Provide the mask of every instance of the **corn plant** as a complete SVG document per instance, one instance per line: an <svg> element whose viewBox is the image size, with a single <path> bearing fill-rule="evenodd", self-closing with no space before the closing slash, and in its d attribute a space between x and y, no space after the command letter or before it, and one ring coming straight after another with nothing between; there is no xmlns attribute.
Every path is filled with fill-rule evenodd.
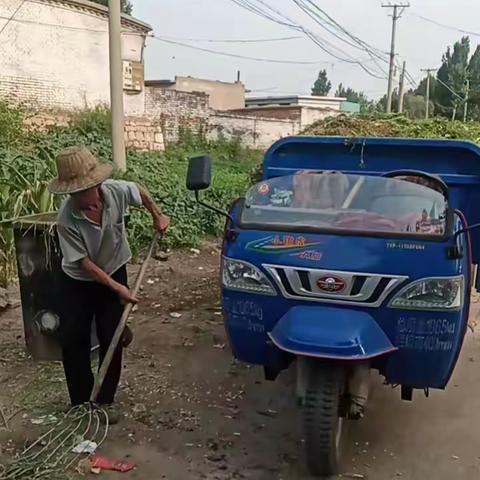
<svg viewBox="0 0 480 480"><path fill-rule="evenodd" d="M0 286L5 286L15 273L15 258L13 233L11 221L19 217L52 211L55 207L55 199L49 192L47 186L48 179L53 175L53 160L39 151L37 156L22 154L13 155L10 151L0 151Z"/></svg>

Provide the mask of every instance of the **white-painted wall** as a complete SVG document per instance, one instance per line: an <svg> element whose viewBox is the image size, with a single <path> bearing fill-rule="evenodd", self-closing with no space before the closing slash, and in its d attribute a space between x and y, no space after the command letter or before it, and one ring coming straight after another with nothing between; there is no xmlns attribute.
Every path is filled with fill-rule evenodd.
<svg viewBox="0 0 480 480"><path fill-rule="evenodd" d="M14 97L20 101L42 108L63 109L72 109L90 107L100 104L109 104L108 18L103 12L88 8L88 2L73 2L54 0L27 0L6 27L0 37L0 97ZM127 60L141 60L145 36L145 32L128 22L123 27L124 31L122 40L123 58ZM141 115L144 111L144 93L135 95L125 94L125 111L127 115L137 114ZM20 4L21 0L0 0L0 31Z"/></svg>
<svg viewBox="0 0 480 480"><path fill-rule="evenodd" d="M243 145L260 149L267 149L274 142L286 136L295 135L299 132L300 128L299 122L295 120L276 119L270 118L249 117L245 115L240 115L217 112L209 117L209 137L215 139L223 136L227 138L239 138Z"/></svg>
<svg viewBox="0 0 480 480"><path fill-rule="evenodd" d="M335 116L339 115L340 111L336 109L324 108L302 107L301 110L301 128L303 129L315 122L326 118L331 116Z"/></svg>

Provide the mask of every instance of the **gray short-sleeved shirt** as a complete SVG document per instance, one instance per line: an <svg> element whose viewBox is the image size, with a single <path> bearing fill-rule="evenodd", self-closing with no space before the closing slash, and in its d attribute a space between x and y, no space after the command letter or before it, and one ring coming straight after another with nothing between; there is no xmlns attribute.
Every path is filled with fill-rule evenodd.
<svg viewBox="0 0 480 480"><path fill-rule="evenodd" d="M100 186L103 197L104 205L101 227L90 220L81 212L75 209L70 196L64 201L59 211L57 222L60 245L63 254L62 267L65 273L75 279L85 281L94 280L81 268L80 261L87 256L99 267L109 275L111 275L130 260L131 253L126 234L124 218L129 206L138 206L142 204L141 196L138 188L134 183L122 181L108 180Z"/></svg>

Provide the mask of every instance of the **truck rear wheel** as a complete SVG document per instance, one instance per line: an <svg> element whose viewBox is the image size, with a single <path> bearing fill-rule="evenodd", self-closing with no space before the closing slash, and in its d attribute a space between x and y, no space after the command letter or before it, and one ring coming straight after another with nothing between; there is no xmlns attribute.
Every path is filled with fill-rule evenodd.
<svg viewBox="0 0 480 480"><path fill-rule="evenodd" d="M341 414L341 404L344 391L344 370L338 365L320 362L310 363L306 388L305 400L303 411L305 438L306 459L309 469L313 475L320 476L334 475L338 473L342 453L345 419Z"/></svg>

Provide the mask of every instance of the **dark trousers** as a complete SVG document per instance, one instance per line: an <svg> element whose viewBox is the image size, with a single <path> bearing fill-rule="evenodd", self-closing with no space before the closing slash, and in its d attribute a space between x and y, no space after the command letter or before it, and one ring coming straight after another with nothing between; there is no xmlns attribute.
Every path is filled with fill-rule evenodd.
<svg viewBox="0 0 480 480"><path fill-rule="evenodd" d="M94 378L91 367L91 336L92 322L95 318L96 331L99 342L99 358L101 363L106 353L113 335L122 315L124 307L120 301L118 295L108 288L95 282L88 282L76 280L64 274L62 285L62 297L63 309L60 327L64 369L69 393L72 405L78 405L88 402L93 388ZM113 403L120 378L122 366L122 347L119 346L114 355L102 388L97 399L98 404L109 404ZM112 275L113 279L127 287L127 273L125 265Z"/></svg>

